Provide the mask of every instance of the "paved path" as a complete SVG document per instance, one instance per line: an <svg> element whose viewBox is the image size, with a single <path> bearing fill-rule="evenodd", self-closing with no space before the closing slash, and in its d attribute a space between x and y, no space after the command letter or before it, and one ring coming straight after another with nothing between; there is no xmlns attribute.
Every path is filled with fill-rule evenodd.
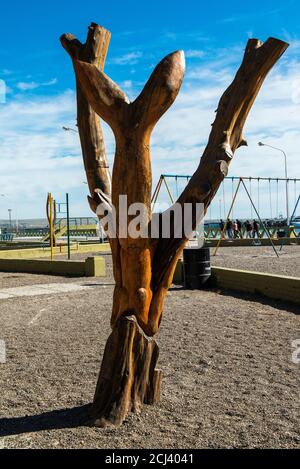
<svg viewBox="0 0 300 469"><path fill-rule="evenodd" d="M96 287L100 287L104 288L110 285L110 284L97 283L93 284L89 283L86 284L82 283L53 283L51 284L44 284L24 286L19 287L11 288L0 289L0 300L16 298L17 297L27 297L45 295L49 295L61 293L66 293L90 289Z"/></svg>

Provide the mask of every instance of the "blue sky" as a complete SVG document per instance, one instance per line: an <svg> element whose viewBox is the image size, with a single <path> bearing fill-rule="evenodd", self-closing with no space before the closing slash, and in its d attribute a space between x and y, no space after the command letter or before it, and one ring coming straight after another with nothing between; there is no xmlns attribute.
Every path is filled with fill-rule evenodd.
<svg viewBox="0 0 300 469"><path fill-rule="evenodd" d="M7 209L9 204L19 218L44 216L44 200L48 191L53 191L59 201L67 190L71 194L73 216L90 214L86 201L85 175L82 164L78 139L75 134L66 134L61 129L62 125L75 126L74 76L70 60L60 45L59 38L62 33L71 32L84 42L89 23L95 21L113 32L105 72L133 98L139 93L155 65L168 53L178 49L185 50L187 65L185 82L175 105L163 118L153 134L152 146L154 183L161 172L185 174L193 171L196 167L208 137L210 126L218 100L232 79L240 62L247 39L252 36L265 40L271 35L290 42L291 46L267 80L247 123L248 149L241 149L236 155L230 171L231 175L273 176L280 177L283 171L281 156L269 150L256 147L259 139L283 148L288 151L290 176L300 177L297 148L300 142L300 33L299 28L300 4L298 0L253 2L228 1L224 7L224 1L166 1L162 2L120 1L105 2L89 1L54 1L49 2L15 1L2 4L0 24L0 77L7 86L6 102L0 103L0 152L1 158L0 191L6 197L0 197L0 219L7 218ZM105 125L108 159L113 160L114 142L110 130ZM237 209L242 216L250 208L242 195ZM212 209L212 217L218 217L220 194ZM265 212L269 206L268 191L265 187ZM226 196L228 205L232 188L228 185ZM291 189L292 202L294 197L294 185ZM283 211L284 205L277 210Z"/></svg>

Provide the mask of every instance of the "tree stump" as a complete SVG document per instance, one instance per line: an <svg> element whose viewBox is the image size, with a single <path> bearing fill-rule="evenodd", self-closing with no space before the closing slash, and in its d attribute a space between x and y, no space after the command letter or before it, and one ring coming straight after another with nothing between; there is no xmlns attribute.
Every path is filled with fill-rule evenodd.
<svg viewBox="0 0 300 469"><path fill-rule="evenodd" d="M132 412L136 413L140 412L143 404L154 404L160 400L162 372L156 368L159 355L159 348L154 339L146 336L138 324L135 316L121 318L117 323L107 342L104 354L93 404L90 413L89 425L100 427L115 426L120 426L128 414Z"/></svg>

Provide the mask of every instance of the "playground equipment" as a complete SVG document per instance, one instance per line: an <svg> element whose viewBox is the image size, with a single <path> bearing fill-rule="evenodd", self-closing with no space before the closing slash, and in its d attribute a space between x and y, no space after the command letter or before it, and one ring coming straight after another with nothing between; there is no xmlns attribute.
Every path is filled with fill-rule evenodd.
<svg viewBox="0 0 300 469"><path fill-rule="evenodd" d="M127 194L127 208L138 202L146 207L148 224L152 221L151 199L152 181L150 157L150 138L155 125L176 99L184 77L185 67L183 52L177 51L165 57L155 69L138 98L132 103L119 87L102 72L111 35L108 31L93 23L90 27L86 43L82 44L72 35L63 35L60 40L72 59L77 82L78 124L87 176L91 195L89 202L94 212L100 213L99 206L112 216L115 209L119 217L119 196ZM159 399L162 376L162 372L156 369L158 357L158 346L151 337L155 336L160 326L165 299L179 258L187 242L186 236L175 238L173 225L170 238L122 237L118 228L110 237L116 284L111 322L112 333L107 342L93 404L89 416L89 423L97 426L120 425L131 411L139 411L143 403L153 404ZM186 203L190 203L196 208L196 203L203 203L206 211L228 172L228 167L237 149L246 143L242 131L249 112L267 74L288 47L284 42L271 38L265 44L255 39L249 39L241 66L233 82L221 98L208 143L196 172L179 198L179 203L184 213ZM106 121L113 130L116 141L116 150L113 173L113 194L110 187L110 179L99 119L96 114ZM197 210L192 213L192 227L197 225ZM127 228L131 220L127 217Z"/></svg>
<svg viewBox="0 0 300 469"><path fill-rule="evenodd" d="M54 258L54 249L56 241L55 238L55 233L54 228L56 221L56 203L51 193L49 193L47 199L46 212L49 225L49 236L50 242L51 260L55 259Z"/></svg>
<svg viewBox="0 0 300 469"><path fill-rule="evenodd" d="M58 213L61 214L66 214L67 216L67 222L66 229L67 239L68 253L68 257L69 261L71 258L71 254L70 235L70 225L69 206L69 195L67 192L66 197L66 202L64 203L59 203L58 206ZM63 210L62 208L63 206Z"/></svg>
<svg viewBox="0 0 300 469"><path fill-rule="evenodd" d="M96 220L89 218L70 218L69 221L70 224L69 227L70 238L80 238L84 237L89 238L98 238L99 234L99 226ZM66 237L68 228L67 227L67 218L61 218L57 220L54 228L56 240L61 238ZM49 231L43 238L43 242L49 241ZM29 231L28 234L31 235L35 234ZM36 234L38 237L40 234L38 231Z"/></svg>
<svg viewBox="0 0 300 469"><path fill-rule="evenodd" d="M284 202L280 196L281 191L285 189L286 183L291 186L293 183L294 189L294 199L296 204L297 199L296 197L298 185L300 186L300 179L296 178L286 178L247 177L242 177L246 185L251 197L263 219L276 219L281 222L283 218L281 214ZM157 206L160 197L165 187L168 198L173 205L175 199L175 195L178 191L180 185L182 189L188 184L191 179L192 175L162 174L154 191L152 209L154 210ZM212 216L211 210L208 214L208 218L218 220L225 218L229 208L227 202L233 199L240 177L234 176L224 178L221 187L215 197L215 200L220 202L218 206L212 203L211 207L214 206L215 210L215 216ZM253 218L253 206L249 198L249 209L243 218Z"/></svg>
<svg viewBox="0 0 300 469"><path fill-rule="evenodd" d="M0 234L0 241L7 242L12 242L14 238L14 234L12 233L4 233Z"/></svg>
<svg viewBox="0 0 300 469"><path fill-rule="evenodd" d="M52 261L54 257L54 249L53 249L56 245L56 240L66 234L67 235L68 257L69 261L71 258L70 227L69 206L69 194L66 194L66 203L57 203L53 198L50 192L47 199L47 216L49 224L49 233L44 237L43 242L50 240L51 256ZM58 226L56 225L57 219L57 213L67 215L66 222L67 220L66 226L62 226L60 219Z"/></svg>
<svg viewBox="0 0 300 469"><path fill-rule="evenodd" d="M254 210L258 219L259 219L260 223L263 227L264 230L277 257L279 257L279 255L275 247L271 237L268 229L262 220L250 194L247 188L243 178L240 178L236 191L233 198L232 203L225 221L224 227L219 240L216 248L213 255L216 256L225 233L226 233L227 228L232 212L238 193L241 186L243 186Z"/></svg>
<svg viewBox="0 0 300 469"><path fill-rule="evenodd" d="M300 202L300 194L295 205L295 207L292 214L291 219L291 225L295 226L293 227L299 229L300 227L300 216L296 217L297 210Z"/></svg>

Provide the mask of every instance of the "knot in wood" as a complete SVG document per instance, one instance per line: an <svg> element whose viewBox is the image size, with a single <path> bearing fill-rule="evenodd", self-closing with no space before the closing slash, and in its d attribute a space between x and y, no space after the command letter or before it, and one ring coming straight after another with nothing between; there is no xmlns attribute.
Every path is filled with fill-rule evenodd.
<svg viewBox="0 0 300 469"><path fill-rule="evenodd" d="M220 172L225 178L228 174L229 168L228 163L224 160L218 160L216 164L216 168L218 172Z"/></svg>

